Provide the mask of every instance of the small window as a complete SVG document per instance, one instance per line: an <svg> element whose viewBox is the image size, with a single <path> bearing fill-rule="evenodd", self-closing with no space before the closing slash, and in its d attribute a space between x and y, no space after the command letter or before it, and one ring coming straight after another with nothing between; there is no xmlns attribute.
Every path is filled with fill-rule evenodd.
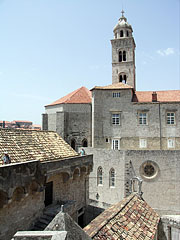
<svg viewBox="0 0 180 240"><path fill-rule="evenodd" d="M175 148L175 139L169 139L168 138L167 143L168 148Z"/></svg>
<svg viewBox="0 0 180 240"><path fill-rule="evenodd" d="M119 78L119 82L125 83L126 85L127 76L125 74L123 75L124 74L120 74Z"/></svg>
<svg viewBox="0 0 180 240"><path fill-rule="evenodd" d="M142 148L147 148L147 140L145 139L140 139L139 142L139 147Z"/></svg>
<svg viewBox="0 0 180 240"><path fill-rule="evenodd" d="M117 39L117 33L115 33L115 39Z"/></svg>
<svg viewBox="0 0 180 240"><path fill-rule="evenodd" d="M147 125L147 113L145 112L139 112L138 115L138 121L139 125Z"/></svg>
<svg viewBox="0 0 180 240"><path fill-rule="evenodd" d="M129 37L129 31L126 32L127 37Z"/></svg>
<svg viewBox="0 0 180 240"><path fill-rule="evenodd" d="M115 98L120 97L120 92L113 92L113 98Z"/></svg>
<svg viewBox="0 0 180 240"><path fill-rule="evenodd" d="M126 61L126 51L123 51L123 61Z"/></svg>
<svg viewBox="0 0 180 240"><path fill-rule="evenodd" d="M115 187L115 171L112 167L109 173L109 186L111 187Z"/></svg>
<svg viewBox="0 0 180 240"><path fill-rule="evenodd" d="M123 37L124 33L123 35L123 30L121 30L120 33L120 37Z"/></svg>
<svg viewBox="0 0 180 240"><path fill-rule="evenodd" d="M120 114L112 114L112 124L115 125L120 125Z"/></svg>
<svg viewBox="0 0 180 240"><path fill-rule="evenodd" d="M122 62L122 51L119 51L119 62Z"/></svg>
<svg viewBox="0 0 180 240"><path fill-rule="evenodd" d="M106 139L106 143L109 143L109 139L107 137Z"/></svg>
<svg viewBox="0 0 180 240"><path fill-rule="evenodd" d="M174 125L175 123L175 112L167 112L166 119L167 117L167 125Z"/></svg>
<svg viewBox="0 0 180 240"><path fill-rule="evenodd" d="M120 140L118 139L113 139L112 142L112 149L115 150L119 150L120 148Z"/></svg>
<svg viewBox="0 0 180 240"><path fill-rule="evenodd" d="M98 166L97 173L97 185L102 185L103 183L102 169L101 165L99 168Z"/></svg>

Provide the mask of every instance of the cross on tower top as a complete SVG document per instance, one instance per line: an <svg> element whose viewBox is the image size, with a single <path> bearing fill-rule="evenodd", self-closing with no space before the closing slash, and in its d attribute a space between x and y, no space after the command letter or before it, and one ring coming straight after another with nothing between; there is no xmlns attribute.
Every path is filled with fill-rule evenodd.
<svg viewBox="0 0 180 240"><path fill-rule="evenodd" d="M123 9L122 8L121 14L122 12L122 17L124 17L124 13L125 13Z"/></svg>

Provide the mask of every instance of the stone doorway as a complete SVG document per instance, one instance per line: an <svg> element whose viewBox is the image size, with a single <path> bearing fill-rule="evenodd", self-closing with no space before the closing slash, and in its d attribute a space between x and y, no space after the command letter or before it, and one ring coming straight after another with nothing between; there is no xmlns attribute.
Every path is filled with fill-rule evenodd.
<svg viewBox="0 0 180 240"><path fill-rule="evenodd" d="M53 202L53 182L52 181L45 184L45 199L44 204L45 202L45 207L52 204Z"/></svg>

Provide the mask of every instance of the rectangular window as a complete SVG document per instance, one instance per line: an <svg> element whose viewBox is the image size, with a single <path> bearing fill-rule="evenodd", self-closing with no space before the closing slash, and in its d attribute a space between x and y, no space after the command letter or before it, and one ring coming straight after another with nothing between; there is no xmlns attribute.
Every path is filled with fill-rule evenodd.
<svg viewBox="0 0 180 240"><path fill-rule="evenodd" d="M118 139L113 139L112 142L112 149L115 150L119 150L120 148L120 140Z"/></svg>
<svg viewBox="0 0 180 240"><path fill-rule="evenodd" d="M115 125L120 125L120 114L112 114L112 124Z"/></svg>
<svg viewBox="0 0 180 240"><path fill-rule="evenodd" d="M120 97L120 92L113 92L113 98L115 98Z"/></svg>
<svg viewBox="0 0 180 240"><path fill-rule="evenodd" d="M168 148L175 148L175 139L169 139L168 138L167 143Z"/></svg>
<svg viewBox="0 0 180 240"><path fill-rule="evenodd" d="M174 125L175 123L175 112L167 112L166 118L168 126L169 125Z"/></svg>
<svg viewBox="0 0 180 240"><path fill-rule="evenodd" d="M145 139L140 139L139 142L139 147L142 148L147 148L147 140Z"/></svg>
<svg viewBox="0 0 180 240"><path fill-rule="evenodd" d="M147 125L147 113L145 112L139 112L138 115L138 121L139 125Z"/></svg>

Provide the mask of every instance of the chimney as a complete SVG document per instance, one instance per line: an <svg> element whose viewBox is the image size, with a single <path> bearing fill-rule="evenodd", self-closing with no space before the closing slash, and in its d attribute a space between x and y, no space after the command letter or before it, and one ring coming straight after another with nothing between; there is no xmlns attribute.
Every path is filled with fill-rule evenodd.
<svg viewBox="0 0 180 240"><path fill-rule="evenodd" d="M157 94L158 93L154 92L152 94L152 102L157 102Z"/></svg>
<svg viewBox="0 0 180 240"><path fill-rule="evenodd" d="M3 121L3 128L5 128L5 121Z"/></svg>

